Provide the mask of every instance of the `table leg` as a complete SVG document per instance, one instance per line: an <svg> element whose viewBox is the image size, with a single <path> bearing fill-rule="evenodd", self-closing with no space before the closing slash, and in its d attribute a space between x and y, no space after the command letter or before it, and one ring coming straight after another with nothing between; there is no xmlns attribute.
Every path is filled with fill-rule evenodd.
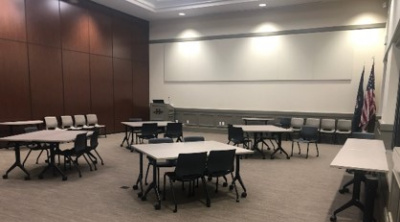
<svg viewBox="0 0 400 222"><path fill-rule="evenodd" d="M157 166L157 161L155 160L151 160L154 161L153 168L153 181L151 182L146 190L143 195L141 199L144 200L148 199L147 198L147 194L153 189L154 189L156 195L157 201L154 205L155 209L157 210L161 209L161 199L159 190L158 186L157 175L157 169L156 164Z"/></svg>
<svg viewBox="0 0 400 222"><path fill-rule="evenodd" d="M125 125L125 135L120 146L120 147L124 147L123 146L126 141L128 147L129 145L129 141L128 130L128 126Z"/></svg>
<svg viewBox="0 0 400 222"><path fill-rule="evenodd" d="M236 158L236 163L235 176L230 187L230 189L234 189L233 188L234 185L233 185L236 181L237 180L238 180L243 190L242 195L241 193L241 197L245 198L246 196L247 198L247 191L245 187L242 179L240 173L240 156L237 155Z"/></svg>
<svg viewBox="0 0 400 222"><path fill-rule="evenodd" d="M332 221L336 221L336 214L337 214L346 209L352 206L356 206L357 207L363 212L364 212L364 207L360 200L360 194L361 186L361 182L364 176L364 172L359 170L355 170L354 175L354 179L353 192L351 200L346 203L334 211L330 219Z"/></svg>
<svg viewBox="0 0 400 222"><path fill-rule="evenodd" d="M30 180L30 174L28 172L21 163L20 156L20 143L16 141L14 150L15 152L15 161L13 165L9 168L3 176L3 179L7 179L8 178L8 174L16 167L19 167L27 176L26 175L25 180Z"/></svg>
<svg viewBox="0 0 400 222"><path fill-rule="evenodd" d="M258 139L258 133L256 132L252 133L254 134L254 141L253 150L255 150L259 152L262 156L263 159L265 159L265 155L263 151L264 150L259 149L258 147L258 143L262 142L266 143L261 139L262 132L260 135L260 139Z"/></svg>
<svg viewBox="0 0 400 222"><path fill-rule="evenodd" d="M55 174L55 172L57 172L62 176L62 180L64 181L67 180L67 176L59 169L55 162L55 157L56 153L55 153L58 146L58 144L56 144L52 143L51 145L50 143L50 160L48 164L39 175L39 179L43 179L43 175L47 170L51 169L53 170L53 174Z"/></svg>
<svg viewBox="0 0 400 222"><path fill-rule="evenodd" d="M290 159L290 157L287 152L283 149L281 145L282 139L282 133L277 133L278 137L277 145L278 145L277 149L275 149L275 150L271 155L271 159L274 159L274 155L279 151L283 152L286 155L287 159Z"/></svg>
<svg viewBox="0 0 400 222"><path fill-rule="evenodd" d="M142 197L143 195L143 182L142 184L143 176L143 155L144 154L140 153L139 170L139 174L135 184L133 185L133 189L136 190L140 187L140 192L138 193L138 197Z"/></svg>

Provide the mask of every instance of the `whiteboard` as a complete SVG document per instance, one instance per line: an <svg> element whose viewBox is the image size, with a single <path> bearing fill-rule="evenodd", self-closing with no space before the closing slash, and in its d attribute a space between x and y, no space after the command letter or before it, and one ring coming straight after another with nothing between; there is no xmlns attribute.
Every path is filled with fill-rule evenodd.
<svg viewBox="0 0 400 222"><path fill-rule="evenodd" d="M282 80L351 80L355 58L354 52L363 45L355 44L354 34L357 30L342 31L270 36L195 41L164 43L164 80L176 82L195 81L259 81Z"/></svg>

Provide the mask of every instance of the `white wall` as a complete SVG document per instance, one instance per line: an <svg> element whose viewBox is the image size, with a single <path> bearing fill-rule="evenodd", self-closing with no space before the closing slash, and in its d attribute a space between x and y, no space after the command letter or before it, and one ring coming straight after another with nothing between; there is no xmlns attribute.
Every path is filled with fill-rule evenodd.
<svg viewBox="0 0 400 222"><path fill-rule="evenodd" d="M162 98L166 100L170 99L174 106L182 108L199 108L249 110L317 112L352 113L354 109L356 94L363 65L365 64L366 70L364 83L366 87L373 56L375 57L376 94L378 111L380 106L382 73L383 68L382 64L384 48L384 29L379 31L378 43L367 45L357 50L353 64L350 81L322 81L318 80L308 81L283 81L191 82L165 82L164 49L164 44L150 44L150 99ZM333 2L299 6L289 9L282 8L271 10L262 10L255 12L247 12L214 16L209 16L205 18L188 18L158 22L151 22L150 27L150 40L156 40L249 33L270 32L338 26L372 24L386 22L386 9L382 8L381 1L371 0L356 0L337 3ZM360 43L366 40L370 35L360 35Z"/></svg>

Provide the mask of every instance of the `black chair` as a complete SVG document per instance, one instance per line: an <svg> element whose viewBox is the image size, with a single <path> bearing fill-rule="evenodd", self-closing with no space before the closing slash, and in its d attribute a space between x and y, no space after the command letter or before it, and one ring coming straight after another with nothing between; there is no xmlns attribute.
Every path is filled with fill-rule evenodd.
<svg viewBox="0 0 400 222"><path fill-rule="evenodd" d="M95 128L93 131L93 133L90 138L90 144L87 148L87 154L91 160L94 166L95 170L97 170L97 169L96 165L98 161L97 161L97 157L98 157L100 160L102 165L104 165L104 162L102 158L98 152L97 149L99 142L98 144L99 130L100 130L99 128ZM91 151L94 151L96 154L98 156L96 157Z"/></svg>
<svg viewBox="0 0 400 222"><path fill-rule="evenodd" d="M287 129L291 127L291 118L287 117L281 117L283 118L279 118L279 122L278 122L273 125L277 126ZM290 139L291 141L292 137L291 139L291 135L292 134L288 133L286 135L286 140Z"/></svg>
<svg viewBox="0 0 400 222"><path fill-rule="evenodd" d="M352 132L350 136L351 138L366 139L375 139L375 135L373 133L357 132ZM347 187L353 184L354 184L354 178L352 178L352 179L343 185L341 189L339 189L339 193L341 193L341 194L349 192L349 189ZM349 169L345 171L349 173L353 173L353 170L349 170ZM363 176L362 181L365 181L365 177L364 178Z"/></svg>
<svg viewBox="0 0 400 222"><path fill-rule="evenodd" d="M160 173L159 172L159 168L164 167L173 167L176 165L176 161L174 160L167 160L163 162L157 162L155 165L155 161L152 159L148 157L148 164L145 177L145 183L147 186L147 180L150 166L152 165L152 166L157 168L157 173L158 181L160 181L159 178ZM172 143L174 143L173 142L172 138L153 138L148 140L149 144Z"/></svg>
<svg viewBox="0 0 400 222"><path fill-rule="evenodd" d="M47 162L49 158L49 154L48 147L46 144L36 143L27 143L25 144L29 149L28 153L24 160L22 164L24 167L25 162L26 162L32 151L40 151L40 152L36 159L36 164L38 164L39 159L43 152L44 151L46 151L47 157L46 162ZM32 126L24 128L24 132L26 133L38 131L38 128L35 126Z"/></svg>
<svg viewBox="0 0 400 222"><path fill-rule="evenodd" d="M235 151L234 149L232 150L226 150L210 151L207 162L206 173L205 173L208 178L211 178L216 177L216 187L215 191L217 194L218 190L219 177L223 177L227 182L226 175L231 174L232 180L233 180L234 163L235 155ZM239 195L235 183L232 183L234 190L235 188L236 196L236 201L239 202ZM224 186L227 186L227 183L225 181Z"/></svg>
<svg viewBox="0 0 400 222"><path fill-rule="evenodd" d="M150 139L159 137L158 136L158 128L157 123L146 123L142 124L140 135L138 135L138 138L141 139L141 143L143 143L145 138L146 139L148 140Z"/></svg>
<svg viewBox="0 0 400 222"><path fill-rule="evenodd" d="M80 177L82 176L78 161L78 160L82 155L90 168L91 171L93 169L92 168L86 156L85 155L87 152L87 137L86 133L82 133L77 135L75 141L74 140L74 145L75 146L70 149L64 150L57 150L57 154L63 155L64 157L64 169L66 169L66 164L69 163L71 168L71 164L73 164L78 171ZM75 159L72 158L75 157Z"/></svg>
<svg viewBox="0 0 400 222"><path fill-rule="evenodd" d="M165 189L166 183L166 177L168 177L170 182L170 187L172 194L175 206L173 212L176 213L177 211L177 203L174 191L173 184L175 181L188 182L193 182L200 178L202 181L204 192L206 196L206 206L209 207L211 205L209 196L207 191L205 178L204 175L206 167L207 156L207 152L203 152L199 153L187 153L179 154L177 161L176 167L174 172L168 172L164 174L163 198L165 201L166 195ZM194 189L192 191L194 194Z"/></svg>
<svg viewBox="0 0 400 222"><path fill-rule="evenodd" d="M242 128L240 127L235 127L229 124L228 127L228 140L229 140L227 144L229 144L232 142L234 146L238 146L242 143L243 147L249 149L250 147L251 140L247 137L244 136L244 133Z"/></svg>
<svg viewBox="0 0 400 222"><path fill-rule="evenodd" d="M135 139L137 145L138 141L138 136L141 132L141 129L139 128L131 128L126 137L127 138L127 142L128 142L130 138L133 144L133 140ZM128 122L139 122L143 121L142 118L130 118L129 117Z"/></svg>
<svg viewBox="0 0 400 222"><path fill-rule="evenodd" d="M176 142L182 142L183 131L182 127L182 123L168 123L166 127L166 131L165 132L164 137L175 138L176 138Z"/></svg>
<svg viewBox="0 0 400 222"><path fill-rule="evenodd" d="M194 142L201 141L205 141L205 138L202 136L187 136L189 137L184 137L183 140L185 142Z"/></svg>
<svg viewBox="0 0 400 222"><path fill-rule="evenodd" d="M318 140L318 135L319 135L317 127L309 126L303 126L300 131L300 137L297 139L293 139L292 142L292 147L291 156L293 156L293 149L294 143L298 143L297 144L299 150L299 154L301 154L300 142L301 143L307 143L307 149L306 158L308 158L309 149L309 145L310 143L314 143L316 147L317 155L316 154L317 158L319 155L318 144L317 146Z"/></svg>

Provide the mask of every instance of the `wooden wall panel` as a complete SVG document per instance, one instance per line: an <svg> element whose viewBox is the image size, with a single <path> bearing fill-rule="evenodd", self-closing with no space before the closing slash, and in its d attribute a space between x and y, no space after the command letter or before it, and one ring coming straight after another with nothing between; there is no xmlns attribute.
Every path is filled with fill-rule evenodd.
<svg viewBox="0 0 400 222"><path fill-rule="evenodd" d="M145 120L149 120L149 74L148 76L149 71L149 67L148 63L138 62L134 62L133 65L133 116L136 117L140 117Z"/></svg>
<svg viewBox="0 0 400 222"><path fill-rule="evenodd" d="M90 112L90 87L89 64L89 54L69 51L63 51L63 72L64 94L64 113L69 115L80 114L86 114Z"/></svg>
<svg viewBox="0 0 400 222"><path fill-rule="evenodd" d="M76 4L71 4L66 2L60 1L61 21L62 45L63 49L67 49L75 51L85 52L89 52L89 18L87 10L80 5Z"/></svg>
<svg viewBox="0 0 400 222"><path fill-rule="evenodd" d="M91 112L97 114L98 118L100 124L106 124L108 132L114 132L114 111L113 104L114 106L113 86L113 62L111 57L100 56L94 55L90 55L90 63L91 95Z"/></svg>
<svg viewBox="0 0 400 222"><path fill-rule="evenodd" d="M41 119L45 116L59 116L63 114L63 90L62 67L61 50L56 48L40 46L31 44L29 48L30 83L32 104L32 118L37 119Z"/></svg>
<svg viewBox="0 0 400 222"><path fill-rule="evenodd" d="M120 132L124 131L124 127L122 126L120 122L125 121L132 116L133 112L132 113L133 108L132 103L133 99L132 76L132 63L128 60L117 59L113 59L114 77L114 105L115 127L115 131Z"/></svg>
<svg viewBox="0 0 400 222"><path fill-rule="evenodd" d="M147 28L142 25L138 24L134 24L132 27L133 37L132 36L133 41L132 48L132 60L137 61L148 62L149 60L149 43L148 28Z"/></svg>
<svg viewBox="0 0 400 222"><path fill-rule="evenodd" d="M131 59L132 55L132 33L131 28L133 27L128 24L128 23L118 17L113 19L113 57L116 58L120 58Z"/></svg>
<svg viewBox="0 0 400 222"><path fill-rule="evenodd" d="M112 37L112 18L109 16L94 10L90 12L89 34L90 36L90 53L99 55L112 56L112 50L113 46Z"/></svg>
<svg viewBox="0 0 400 222"><path fill-rule="evenodd" d="M0 121L23 120L31 119L31 111L29 91L28 61L27 56L27 47L25 43L23 43L5 40L0 40L0 73L1 77L0 84Z"/></svg>
<svg viewBox="0 0 400 222"><path fill-rule="evenodd" d="M25 11L25 4L24 0L0 0L0 38L4 38L13 40L24 41L26 40Z"/></svg>
<svg viewBox="0 0 400 222"><path fill-rule="evenodd" d="M59 0L26 0L27 31L28 33L28 42L40 44L57 47L61 47L60 25Z"/></svg>

